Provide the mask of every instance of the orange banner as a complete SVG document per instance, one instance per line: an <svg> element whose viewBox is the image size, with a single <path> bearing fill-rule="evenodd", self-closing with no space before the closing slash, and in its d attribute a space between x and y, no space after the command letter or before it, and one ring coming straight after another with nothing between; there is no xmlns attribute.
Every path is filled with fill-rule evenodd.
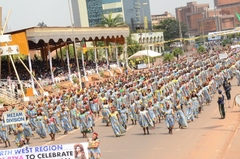
<svg viewBox="0 0 240 159"><path fill-rule="evenodd" d="M12 38L12 41L8 43L10 44L8 45L18 45L20 50L19 49L20 54L28 55L29 53L28 41L27 40L26 33L24 32L19 32L11 34Z"/></svg>

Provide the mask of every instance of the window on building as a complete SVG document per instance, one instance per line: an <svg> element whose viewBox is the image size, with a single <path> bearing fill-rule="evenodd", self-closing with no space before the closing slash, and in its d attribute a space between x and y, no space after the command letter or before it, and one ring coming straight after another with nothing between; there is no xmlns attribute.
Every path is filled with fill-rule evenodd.
<svg viewBox="0 0 240 159"><path fill-rule="evenodd" d="M121 0L102 0L102 4L106 4L111 3L121 2Z"/></svg>
<svg viewBox="0 0 240 159"><path fill-rule="evenodd" d="M119 8L115 8L107 9L103 10L103 14L107 14L112 13L122 12L122 8L120 6Z"/></svg>

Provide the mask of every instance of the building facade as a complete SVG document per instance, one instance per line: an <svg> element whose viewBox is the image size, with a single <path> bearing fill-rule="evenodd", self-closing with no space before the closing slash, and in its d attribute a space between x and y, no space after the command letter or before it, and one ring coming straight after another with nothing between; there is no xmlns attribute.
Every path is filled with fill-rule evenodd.
<svg viewBox="0 0 240 159"><path fill-rule="evenodd" d="M102 0L71 0L72 8L73 12L74 26L79 27L90 27L95 26L101 23L101 21L103 13L102 4Z"/></svg>
<svg viewBox="0 0 240 159"><path fill-rule="evenodd" d="M215 0L215 7L212 9L209 8L209 4L197 4L197 2L191 2L187 3L187 5L183 7L176 8L176 16L178 20L186 24L188 28L188 33L186 33L190 36L196 36L208 34L209 32L213 32L227 30L235 28L236 25L238 20L233 13L236 9L234 11L233 7L239 7L239 14L240 12L239 0ZM232 1L232 4L228 3ZM238 1L238 3L235 2Z"/></svg>
<svg viewBox="0 0 240 159"><path fill-rule="evenodd" d="M140 44L146 45L146 48L144 49L154 50L152 51L158 52L160 53L164 51L164 44L160 43L164 41L164 39L163 32L149 32L147 33L137 33L131 34L132 39L136 41Z"/></svg>
<svg viewBox="0 0 240 159"><path fill-rule="evenodd" d="M152 25L158 25L160 22L161 21L165 19L172 18L170 19L175 19L175 17L170 13L166 11L164 14L152 15L151 16L152 21Z"/></svg>
<svg viewBox="0 0 240 159"><path fill-rule="evenodd" d="M74 21L75 26L83 27L94 26L101 23L102 15L106 15L110 13L112 13L113 17L119 14L122 16L122 21L126 23L130 28L131 30L144 29L144 27L149 30L152 30L152 23L151 18L150 5L149 0L70 0L72 1L72 5Z"/></svg>

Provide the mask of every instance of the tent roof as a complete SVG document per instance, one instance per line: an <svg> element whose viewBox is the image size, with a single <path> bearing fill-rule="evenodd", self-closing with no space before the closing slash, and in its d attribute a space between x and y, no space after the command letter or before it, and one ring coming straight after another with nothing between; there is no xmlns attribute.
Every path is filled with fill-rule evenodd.
<svg viewBox="0 0 240 159"><path fill-rule="evenodd" d="M8 32L4 34L15 34L24 33L26 37L24 38L28 41L25 42L28 43L29 49L41 49L41 47L45 47L48 42L51 46L62 45L66 45L63 43L67 42L68 43L72 43L74 39L76 42L80 42L84 39L85 43L87 41L100 41L115 42L120 44L124 44L125 40L125 37L129 36L129 27L73 27L75 28L69 27L29 27L31 28L27 28L19 30Z"/></svg>
<svg viewBox="0 0 240 159"><path fill-rule="evenodd" d="M156 52L155 52L151 50L142 50L140 51L139 51L128 58L129 59L137 58L140 57L144 56L155 57L160 56L163 54Z"/></svg>

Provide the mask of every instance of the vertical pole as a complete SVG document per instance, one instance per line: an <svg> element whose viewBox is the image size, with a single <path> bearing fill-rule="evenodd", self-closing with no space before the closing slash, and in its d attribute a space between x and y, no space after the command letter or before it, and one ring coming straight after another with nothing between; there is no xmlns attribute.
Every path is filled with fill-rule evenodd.
<svg viewBox="0 0 240 159"><path fill-rule="evenodd" d="M16 76L21 88L22 94L23 92L23 97L25 97L25 93L23 89L23 86L21 82L17 71L14 63L11 55L9 55L11 61L15 72Z"/></svg>
<svg viewBox="0 0 240 159"><path fill-rule="evenodd" d="M80 87L82 90L82 85L81 72L80 71L78 58L76 48L74 34L74 26L73 21L72 17L73 19L72 15L72 11L70 5L70 1L68 0L69 13L71 22L72 31L72 35L74 47L75 57L77 61L76 61L78 73Z"/></svg>
<svg viewBox="0 0 240 159"><path fill-rule="evenodd" d="M69 59L69 53L68 49L69 51L68 46L66 42L66 46L67 50L66 48L66 54L67 62L68 72L69 80L72 81L71 76L70 64Z"/></svg>
<svg viewBox="0 0 240 159"><path fill-rule="evenodd" d="M0 7L0 29L1 35L3 35L2 30L3 30L2 25L2 7ZM1 71L2 65L1 60L2 62L1 57L0 55L0 80L1 78Z"/></svg>
<svg viewBox="0 0 240 159"><path fill-rule="evenodd" d="M106 46L105 49L105 54L107 62L107 68L109 71L109 66L108 55L108 51Z"/></svg>
<svg viewBox="0 0 240 159"><path fill-rule="evenodd" d="M95 45L95 42L94 44L94 55L95 59L96 71L99 76L98 68L98 64L97 55L97 49Z"/></svg>
<svg viewBox="0 0 240 159"><path fill-rule="evenodd" d="M125 37L124 51L125 55L126 68L129 68L128 63L128 59L127 46L127 38Z"/></svg>
<svg viewBox="0 0 240 159"><path fill-rule="evenodd" d="M30 52L28 55L28 60L30 73L32 75L33 74L32 71L32 66ZM31 75L31 84L34 91L35 93L35 89L33 77Z"/></svg>
<svg viewBox="0 0 240 159"><path fill-rule="evenodd" d="M54 76L52 66L52 59L50 50L50 46L48 42L47 47L49 59L49 64L50 68L49 66L51 72L51 76L53 84L55 83L54 78Z"/></svg>
<svg viewBox="0 0 240 159"><path fill-rule="evenodd" d="M86 75L85 63L84 60L85 62L84 57L84 53L82 49L82 46L80 50L82 59L82 64L83 68L85 81L88 81L88 79ZM81 46L81 43L80 44Z"/></svg>

